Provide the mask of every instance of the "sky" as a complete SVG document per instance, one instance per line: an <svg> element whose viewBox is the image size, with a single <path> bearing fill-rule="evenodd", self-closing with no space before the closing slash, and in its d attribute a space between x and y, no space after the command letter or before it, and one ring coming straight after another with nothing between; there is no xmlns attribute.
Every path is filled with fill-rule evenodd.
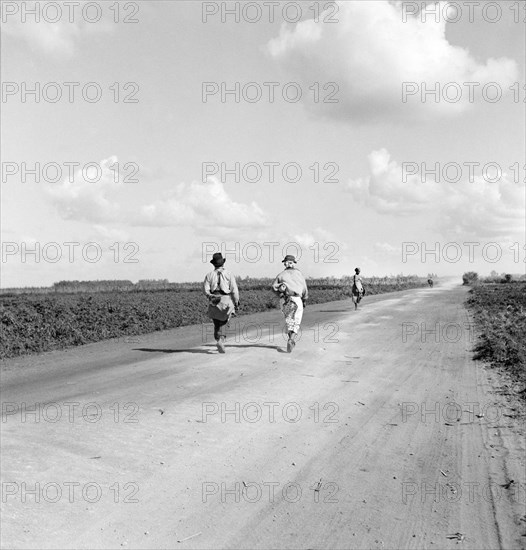
<svg viewBox="0 0 526 550"><path fill-rule="evenodd" d="M273 277L282 269L282 257L289 252L298 256L298 266L307 277L345 276L359 266L364 277L403 274L450 276L468 271L522 274L525 270L525 47L524 2L501 1L499 14L494 2L467 3L377 1L219 2L152 0L129 2L17 2L2 1L1 72L1 181L2 287L47 286L61 280L128 279L203 280L216 250L227 257L226 267L238 276Z"/></svg>

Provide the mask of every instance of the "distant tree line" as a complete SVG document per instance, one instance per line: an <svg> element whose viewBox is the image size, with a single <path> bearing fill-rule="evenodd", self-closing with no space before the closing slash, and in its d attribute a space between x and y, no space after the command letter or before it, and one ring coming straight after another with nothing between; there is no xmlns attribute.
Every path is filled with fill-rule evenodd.
<svg viewBox="0 0 526 550"><path fill-rule="evenodd" d="M511 283L518 282L526 280L526 275L514 275L507 273L503 273L499 275L496 271L493 270L488 277L486 277L479 279L478 273L472 271L464 273L462 277L463 281L463 285L472 285L476 284L480 282L485 283Z"/></svg>
<svg viewBox="0 0 526 550"><path fill-rule="evenodd" d="M201 291L203 282L184 282L180 283L170 282L166 279L143 279L135 283L129 280L118 280L68 281L64 280L55 283L50 287L31 287L0 289L0 294L4 295L13 294L43 294L66 293L89 293L118 291L123 292L172 290L177 291ZM424 278L413 275L405 275L401 274L381 277L366 277L362 278L365 284L373 286L377 285L414 283ZM317 278L308 277L308 286L315 288L328 288L352 286L352 276L348 275L338 278L333 276ZM252 290L269 289L273 281L273 278L255 278L247 277L235 277L241 290Z"/></svg>

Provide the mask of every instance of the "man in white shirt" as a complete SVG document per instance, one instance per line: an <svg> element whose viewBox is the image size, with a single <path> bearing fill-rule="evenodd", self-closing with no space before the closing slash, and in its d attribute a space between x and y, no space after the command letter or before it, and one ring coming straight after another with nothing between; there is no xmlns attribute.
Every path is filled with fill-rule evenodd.
<svg viewBox="0 0 526 550"><path fill-rule="evenodd" d="M287 352L291 353L296 344L295 339L300 327L304 308L308 298L308 291L306 282L302 273L295 267L296 261L295 257L291 255L286 255L283 261L285 268L282 272L278 274L272 285L272 290L277 293L280 297L281 308L284 315L288 333Z"/></svg>
<svg viewBox="0 0 526 550"><path fill-rule="evenodd" d="M214 336L219 353L225 353L226 326L231 316L239 306L239 293L235 277L223 267L226 260L221 253L215 253L210 261L214 266L215 269L206 275L203 288L205 294L209 300L208 315L212 320L214 324Z"/></svg>
<svg viewBox="0 0 526 550"><path fill-rule="evenodd" d="M355 270L355 275L353 276L352 297L353 302L355 306L355 311L358 307L358 305L365 294L365 290L363 286L362 280L360 276L360 268L356 267Z"/></svg>

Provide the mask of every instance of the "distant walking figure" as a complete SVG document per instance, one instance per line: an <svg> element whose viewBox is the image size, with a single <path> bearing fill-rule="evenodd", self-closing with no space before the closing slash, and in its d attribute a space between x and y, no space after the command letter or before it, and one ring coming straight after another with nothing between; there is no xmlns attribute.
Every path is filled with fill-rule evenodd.
<svg viewBox="0 0 526 550"><path fill-rule="evenodd" d="M358 305L365 294L365 289L363 285L362 280L360 276L360 268L355 268L355 275L353 276L352 295L352 299L355 306L355 310L358 310Z"/></svg>
<svg viewBox="0 0 526 550"><path fill-rule="evenodd" d="M210 261L214 266L215 269L207 274L204 281L204 293L209 298L208 316L213 320L214 326L214 337L216 341L217 348L220 353L225 353L226 330L225 328L231 316L239 306L239 293L235 277L223 267L226 260L221 253L215 253Z"/></svg>
<svg viewBox="0 0 526 550"><path fill-rule="evenodd" d="M277 275L272 285L272 290L278 294L280 298L281 309L284 315L288 333L287 352L291 353L296 344L295 339L300 327L304 308L308 298L308 291L306 282L302 273L295 267L296 261L295 257L291 255L286 255L283 261L285 268L282 272Z"/></svg>
<svg viewBox="0 0 526 550"><path fill-rule="evenodd" d="M427 281L429 286L432 287L433 287L433 281L430 277Z"/></svg>

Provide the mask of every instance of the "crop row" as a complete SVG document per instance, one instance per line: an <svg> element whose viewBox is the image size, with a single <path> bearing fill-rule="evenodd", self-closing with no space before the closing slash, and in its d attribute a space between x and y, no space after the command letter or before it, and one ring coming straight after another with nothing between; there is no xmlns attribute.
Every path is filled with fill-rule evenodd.
<svg viewBox="0 0 526 550"><path fill-rule="evenodd" d="M479 335L475 350L475 358L487 361L494 366L506 370L512 377L519 387L526 388L526 283L503 283L499 284L476 284L471 290L467 303L473 312L476 325ZM526 399L526 394L523 390L522 397Z"/></svg>

